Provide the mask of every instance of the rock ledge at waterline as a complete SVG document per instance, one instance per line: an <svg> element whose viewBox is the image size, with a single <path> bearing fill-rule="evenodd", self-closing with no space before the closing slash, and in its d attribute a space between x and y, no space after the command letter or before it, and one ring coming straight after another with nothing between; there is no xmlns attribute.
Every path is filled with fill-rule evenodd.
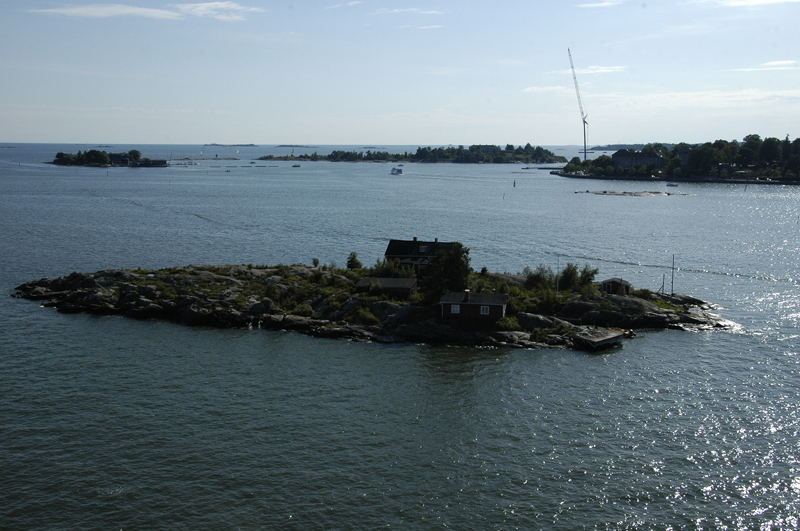
<svg viewBox="0 0 800 531"><path fill-rule="evenodd" d="M520 330L502 330L492 326L469 326L441 318L439 307L391 300L356 291L354 281L339 270L301 265L269 267L193 265L154 271L134 270L108 270L91 273L73 273L66 277L41 279L18 286L13 297L42 301L44 307L54 307L61 313L87 313L101 315L120 315L141 319L161 319L187 325L227 328L257 328L294 331L317 337L389 343L404 342L484 347L547 348L572 348L574 335L588 326L613 327L625 329L675 329L692 330L732 328L735 324L707 311L711 308L701 300L681 295L657 295L668 307L635 297L607 295L576 299L562 305L554 315L515 314ZM308 297L287 313L278 303L288 291ZM522 283L524 277L502 275L511 284Z"/></svg>

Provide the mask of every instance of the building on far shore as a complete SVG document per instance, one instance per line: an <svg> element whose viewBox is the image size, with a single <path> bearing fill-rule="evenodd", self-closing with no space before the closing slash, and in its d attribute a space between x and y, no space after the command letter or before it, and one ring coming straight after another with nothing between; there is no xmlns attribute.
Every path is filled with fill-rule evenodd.
<svg viewBox="0 0 800 531"><path fill-rule="evenodd" d="M451 317L465 319L474 319L495 321L505 316L508 295L504 294L472 293L468 290L461 292L453 292L447 293L441 297L440 302L442 310L442 317Z"/></svg>
<svg viewBox="0 0 800 531"><path fill-rule="evenodd" d="M638 165L642 166L653 165L658 169L662 168L664 165L664 158L654 153L644 153L631 150L621 149L613 154L611 157L615 165L626 169Z"/></svg>

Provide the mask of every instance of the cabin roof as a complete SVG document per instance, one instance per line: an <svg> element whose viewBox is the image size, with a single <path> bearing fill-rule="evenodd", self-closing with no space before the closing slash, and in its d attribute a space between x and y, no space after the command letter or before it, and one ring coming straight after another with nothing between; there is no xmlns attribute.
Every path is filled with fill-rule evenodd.
<svg viewBox="0 0 800 531"><path fill-rule="evenodd" d="M615 277L615 278L608 279L601 282L601 284L612 283L622 284L624 285L631 286L631 283L620 278Z"/></svg>
<svg viewBox="0 0 800 531"><path fill-rule="evenodd" d="M409 257L428 258L434 256L438 251L450 249L454 242L449 242L410 240L397 240L391 239L388 244L385 252L385 256L398 256Z"/></svg>

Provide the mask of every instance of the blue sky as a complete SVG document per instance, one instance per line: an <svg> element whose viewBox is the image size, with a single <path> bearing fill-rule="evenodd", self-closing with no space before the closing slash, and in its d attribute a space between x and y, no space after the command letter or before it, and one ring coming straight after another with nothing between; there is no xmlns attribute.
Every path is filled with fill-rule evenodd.
<svg viewBox="0 0 800 531"><path fill-rule="evenodd" d="M690 142L741 138L748 134L800 138L800 0L567 1L377 0L304 0L179 3L144 1L110 4L0 0L0 142L343 144L582 144L582 126L567 53L571 49L589 125L589 143Z"/></svg>

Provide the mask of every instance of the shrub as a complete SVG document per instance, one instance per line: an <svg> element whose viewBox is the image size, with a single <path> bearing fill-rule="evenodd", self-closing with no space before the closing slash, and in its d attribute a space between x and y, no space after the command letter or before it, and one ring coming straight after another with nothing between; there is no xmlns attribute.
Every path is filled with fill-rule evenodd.
<svg viewBox="0 0 800 531"><path fill-rule="evenodd" d="M505 316L497 321L496 325L498 329L506 331L518 331L522 329L516 317L509 316Z"/></svg>
<svg viewBox="0 0 800 531"><path fill-rule="evenodd" d="M293 315L304 317L312 317L314 313L312 307L308 304L301 304L296 307L290 312Z"/></svg>
<svg viewBox="0 0 800 531"><path fill-rule="evenodd" d="M372 313L368 308L362 306L358 308L355 312L355 319L362 324L367 325L375 325L380 324L380 320L376 317Z"/></svg>
<svg viewBox="0 0 800 531"><path fill-rule="evenodd" d="M399 260L382 260L378 259L373 267L369 271L370 276L385 278L410 278L415 276L414 270L407 268L401 266Z"/></svg>
<svg viewBox="0 0 800 531"><path fill-rule="evenodd" d="M516 298L509 298L507 305L507 311L512 315L518 313L524 312L526 309L526 305L520 300Z"/></svg>

